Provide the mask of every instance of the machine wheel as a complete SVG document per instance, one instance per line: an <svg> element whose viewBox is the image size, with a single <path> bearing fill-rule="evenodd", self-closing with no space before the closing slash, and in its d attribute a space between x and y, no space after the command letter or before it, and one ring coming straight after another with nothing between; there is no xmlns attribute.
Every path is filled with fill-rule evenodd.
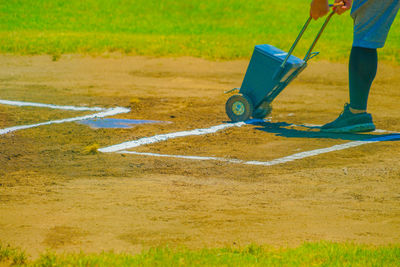
<svg viewBox="0 0 400 267"><path fill-rule="evenodd" d="M263 119L267 116L272 112L272 107L271 103L267 102L263 102L257 109L255 109L252 115L253 118L258 119Z"/></svg>
<svg viewBox="0 0 400 267"><path fill-rule="evenodd" d="M228 116L233 122L244 121L248 120L252 114L254 109L252 102L248 96L244 95L233 95L227 100L226 105L226 112Z"/></svg>

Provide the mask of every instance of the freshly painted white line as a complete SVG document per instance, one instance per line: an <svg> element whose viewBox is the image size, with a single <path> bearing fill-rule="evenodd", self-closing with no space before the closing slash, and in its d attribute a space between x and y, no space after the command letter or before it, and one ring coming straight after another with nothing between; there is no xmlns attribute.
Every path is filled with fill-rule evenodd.
<svg viewBox="0 0 400 267"><path fill-rule="evenodd" d="M379 133L395 133L397 132L385 130L380 129L376 129L376 130L372 132Z"/></svg>
<svg viewBox="0 0 400 267"><path fill-rule="evenodd" d="M16 106L21 106L42 107L54 109L70 110L77 111L103 111L108 109L97 107L85 107L67 106L63 106L48 104L37 103L29 102L15 101L5 100L1 100L0 98L0 104Z"/></svg>
<svg viewBox="0 0 400 267"><path fill-rule="evenodd" d="M190 130L192 131L184 131L166 134L157 135L155 136L142 138L137 140L125 142L120 144L115 145L99 149L100 152L108 153L113 152L129 149L144 145L160 142L175 138L182 137L197 135L202 135L214 133L227 128L236 127L240 127L247 124L244 122L240 122L236 123L228 123L215 126L209 128Z"/></svg>
<svg viewBox="0 0 400 267"><path fill-rule="evenodd" d="M264 162L260 161L248 161L233 159L229 159L217 157L188 156L180 155L172 155L152 153L147 153L123 150L117 152L123 154L130 154L146 156L162 157L175 158L195 160L210 160L217 161L250 165L267 166L271 166L285 163L318 155L331 152L336 151L347 149L367 144L375 143L385 141L389 141L400 140L400 134L394 134L385 136L373 138L369 140L363 141L355 141L347 143L326 148L309 151L295 154L282 158Z"/></svg>
<svg viewBox="0 0 400 267"><path fill-rule="evenodd" d="M326 153L347 149L363 145L385 141L389 141L400 140L400 134L389 135L380 137L372 138L368 140L362 141L355 141L326 148L319 149L298 153L285 157L266 162L262 162L254 161L245 162L244 164L255 165L270 166L290 162L296 160L314 156Z"/></svg>
<svg viewBox="0 0 400 267"><path fill-rule="evenodd" d="M123 113L127 113L130 112L130 109L121 107L116 107L118 108L114 108L106 110L102 112L89 115L71 118L58 120L44 122L36 124L16 126L3 129L0 129L0 135L1 135L15 131L19 130L32 128L40 126L54 124L58 124L68 122L78 121L83 120L95 118L99 118L111 116Z"/></svg>
<svg viewBox="0 0 400 267"><path fill-rule="evenodd" d="M148 153L131 151L121 150L123 151L119 151L116 153L125 154L130 154L148 156L160 157L177 158L183 159L200 160L211 160L229 162L240 163L244 163L243 162L242 160L232 160L223 158L215 157L192 156L176 155L172 155L153 153Z"/></svg>
<svg viewBox="0 0 400 267"><path fill-rule="evenodd" d="M292 155L281 158L266 162L250 161L244 163L244 164L253 165L271 166L274 165L281 164L297 160L322 154L346 149L359 146L370 143L378 142L380 141L353 141L355 142L351 142L339 145L335 145L331 147L313 150L294 154Z"/></svg>
<svg viewBox="0 0 400 267"><path fill-rule="evenodd" d="M287 123L286 128L287 126L300 127L310 129L318 129L323 125L310 124L304 123L306 124L297 124ZM254 119L246 122L249 124L251 124L251 122L258 123L266 122L270 122L270 120L260 119ZM370 133L397 133L393 131L390 131L379 129L377 129Z"/></svg>
<svg viewBox="0 0 400 267"><path fill-rule="evenodd" d="M288 126L300 127L312 129L317 129L321 127L323 125L307 124L300 125L294 124L289 124ZM377 129L370 133L396 133L396 132L379 129Z"/></svg>

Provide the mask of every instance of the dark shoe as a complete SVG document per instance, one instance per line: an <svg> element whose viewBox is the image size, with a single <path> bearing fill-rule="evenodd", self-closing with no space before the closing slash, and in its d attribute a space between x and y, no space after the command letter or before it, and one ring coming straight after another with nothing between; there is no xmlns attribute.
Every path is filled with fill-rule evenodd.
<svg viewBox="0 0 400 267"><path fill-rule="evenodd" d="M332 122L326 124L321 127L321 131L326 132L340 133L363 132L369 132L375 130L375 126L372 120L371 114L364 112L366 113L355 114L350 111L350 105L345 103L344 110L337 119Z"/></svg>

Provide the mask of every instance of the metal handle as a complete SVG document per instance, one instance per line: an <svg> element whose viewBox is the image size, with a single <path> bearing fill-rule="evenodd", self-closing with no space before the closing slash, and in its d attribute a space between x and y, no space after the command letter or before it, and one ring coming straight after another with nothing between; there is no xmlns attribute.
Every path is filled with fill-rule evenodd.
<svg viewBox="0 0 400 267"><path fill-rule="evenodd" d="M281 65L280 68L283 69L288 60L298 43L301 38L309 25L312 19L312 17L310 16L304 25L302 29L296 39L289 51L285 59Z"/></svg>
<svg viewBox="0 0 400 267"><path fill-rule="evenodd" d="M317 36L314 40L306 55L303 60L306 62L310 59L312 54L312 50L313 50L316 44L320 38L327 25L332 17L336 12L334 9L328 16L320 30Z"/></svg>
<svg viewBox="0 0 400 267"><path fill-rule="evenodd" d="M290 57L292 54L299 41L308 27L312 19L311 15L307 20L303 27L292 46L289 51L281 65L279 71L275 74L274 79L280 78L287 62ZM336 12L335 8L341 5L343 5L343 3L339 3L337 4L329 5L330 7L334 7L334 9L328 16L320 30L317 36L314 40L306 55L303 60L306 62L311 58L313 57L313 55L312 51L320 38L331 18Z"/></svg>
<svg viewBox="0 0 400 267"><path fill-rule="evenodd" d="M344 6L344 2L340 2L340 3L329 4L330 9L332 6L333 10L328 16L323 25L316 38L312 44L304 59L304 61L308 61L311 57L310 56L312 55L312 51L314 48L320 37L325 29L331 18L336 12L336 8L343 6ZM312 17L310 16L303 27L297 38L288 53L284 61L281 66L282 69L287 62L287 61L300 40L312 19Z"/></svg>

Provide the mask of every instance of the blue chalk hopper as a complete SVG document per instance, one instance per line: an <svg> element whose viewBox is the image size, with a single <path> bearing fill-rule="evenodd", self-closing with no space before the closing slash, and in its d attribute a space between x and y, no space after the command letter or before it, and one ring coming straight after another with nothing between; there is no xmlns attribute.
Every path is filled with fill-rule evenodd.
<svg viewBox="0 0 400 267"><path fill-rule="evenodd" d="M247 120L251 118L262 119L272 112L271 102L282 92L284 88L306 68L308 60L319 54L319 52L312 52L316 44L331 18L335 13L334 9L328 16L303 60L292 55L293 51L313 18L309 17L288 53L285 52L271 45L265 44L255 46L254 51L243 81L238 94L231 96L226 103L226 112L229 118L234 122ZM234 91L234 88L227 93Z"/></svg>

